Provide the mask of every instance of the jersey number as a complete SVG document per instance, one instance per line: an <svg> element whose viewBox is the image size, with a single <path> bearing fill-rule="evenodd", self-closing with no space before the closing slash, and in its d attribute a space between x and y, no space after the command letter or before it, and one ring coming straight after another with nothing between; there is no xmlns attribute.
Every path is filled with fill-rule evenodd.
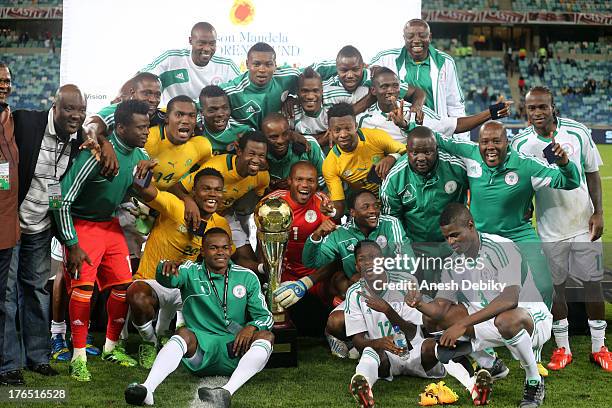
<svg viewBox="0 0 612 408"><path fill-rule="evenodd" d="M299 227L296 226L292 227L293 233L293 240L297 241L298 239L298 228Z"/></svg>
<svg viewBox="0 0 612 408"><path fill-rule="evenodd" d="M382 338L383 337L384 337L392 335L392 327L391 323L388 320L384 322L378 322L378 326L380 330Z"/></svg>
<svg viewBox="0 0 612 408"><path fill-rule="evenodd" d="M163 180L169 183L173 180L174 174L175 173L171 173L164 177L163 176ZM163 173L159 172L155 174L155 182L158 183L162 179Z"/></svg>

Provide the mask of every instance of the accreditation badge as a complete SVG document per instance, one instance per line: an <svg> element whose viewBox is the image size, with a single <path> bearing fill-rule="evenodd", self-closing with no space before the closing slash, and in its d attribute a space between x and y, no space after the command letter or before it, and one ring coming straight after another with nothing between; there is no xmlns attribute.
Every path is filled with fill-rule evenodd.
<svg viewBox="0 0 612 408"><path fill-rule="evenodd" d="M10 172L9 167L10 167L8 162L0 162L0 190L9 190L10 188Z"/></svg>
<svg viewBox="0 0 612 408"><path fill-rule="evenodd" d="M49 207L51 210L55 210L59 209L62 205L63 201L61 187L60 183L52 182L47 185L47 189L49 200Z"/></svg>

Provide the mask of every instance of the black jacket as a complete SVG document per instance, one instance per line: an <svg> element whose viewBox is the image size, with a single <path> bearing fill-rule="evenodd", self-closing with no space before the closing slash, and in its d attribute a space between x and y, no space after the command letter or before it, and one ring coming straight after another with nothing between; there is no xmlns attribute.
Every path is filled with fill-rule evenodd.
<svg viewBox="0 0 612 408"><path fill-rule="evenodd" d="M20 206L26 196L32 181L42 142L48 122L49 111L40 111L18 110L13 112L15 138L19 151L19 183L18 202ZM77 138L71 141L71 147L68 166L66 172L70 167L79 151L79 147L83 141L82 128L77 133Z"/></svg>

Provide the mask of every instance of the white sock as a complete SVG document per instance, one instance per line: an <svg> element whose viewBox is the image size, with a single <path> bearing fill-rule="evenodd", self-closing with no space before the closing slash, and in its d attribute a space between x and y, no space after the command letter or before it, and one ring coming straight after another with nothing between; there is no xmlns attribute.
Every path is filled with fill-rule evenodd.
<svg viewBox="0 0 612 408"><path fill-rule="evenodd" d="M366 347L363 351L361 357L357 366L355 372L364 376L368 382L371 388L375 384L378 378L378 372L380 364L380 357L374 349L370 347Z"/></svg>
<svg viewBox="0 0 612 408"><path fill-rule="evenodd" d="M129 335L128 331L128 327L131 315L131 308L128 308L128 310L122 330L119 337L120 340L127 340Z"/></svg>
<svg viewBox="0 0 612 408"><path fill-rule="evenodd" d="M51 336L52 338L59 334L65 339L66 332L67 328L66 323L65 321L57 322L52 320L51 323Z"/></svg>
<svg viewBox="0 0 612 408"><path fill-rule="evenodd" d="M117 343L117 341L113 341L107 338L106 337L105 342L103 349L104 352L112 352L115 347Z"/></svg>
<svg viewBox="0 0 612 408"><path fill-rule="evenodd" d="M510 339L504 339L505 344L510 351L520 362L526 373L526 377L527 381L542 381L538 371L537 364L532 346L531 338L528 332L524 328L516 335Z"/></svg>
<svg viewBox="0 0 612 408"><path fill-rule="evenodd" d="M153 325L153 321L149 321L147 322L141 326L137 325L133 323L135 328L136 328L144 341L152 343L157 344L157 339Z"/></svg>
<svg viewBox="0 0 612 408"><path fill-rule="evenodd" d="M180 310L176 312L176 328L180 327L185 325L185 321L181 310Z"/></svg>
<svg viewBox="0 0 612 408"><path fill-rule="evenodd" d="M74 348L73 351L72 361L76 360L77 358L81 357L86 360L87 360L86 348Z"/></svg>
<svg viewBox="0 0 612 408"><path fill-rule="evenodd" d="M259 339L254 341L249 349L240 360L237 367L232 374L227 384L222 387L228 391L233 395L240 387L256 374L264 368L272 352L272 344L267 340Z"/></svg>
<svg viewBox="0 0 612 408"><path fill-rule="evenodd" d="M569 323L567 318L556 321L554 321L552 327L552 331L554 335L555 341L558 348L565 347L566 353L571 354L571 351L569 341Z"/></svg>
<svg viewBox="0 0 612 408"><path fill-rule="evenodd" d="M444 364L444 367L448 374L449 374L455 378L470 392L471 392L475 382L475 377L472 377L464 366L459 363L455 362L451 360L448 364Z"/></svg>
<svg viewBox="0 0 612 408"><path fill-rule="evenodd" d="M599 352L602 346L604 346L605 333L607 326L607 322L604 320L590 320L589 318L588 323L590 329L592 344L592 352Z"/></svg>
<svg viewBox="0 0 612 408"><path fill-rule="evenodd" d="M492 368L496 360L496 356L490 354L484 350L476 351L470 353L470 357L472 357L478 364L482 368Z"/></svg>
<svg viewBox="0 0 612 408"><path fill-rule="evenodd" d="M181 360L187 351L187 344L181 336L177 335L173 335L166 344L159 352L155 360L146 380L142 385L145 386L151 395L151 401L154 392L161 382L177 368ZM150 397L148 393L147 398Z"/></svg>

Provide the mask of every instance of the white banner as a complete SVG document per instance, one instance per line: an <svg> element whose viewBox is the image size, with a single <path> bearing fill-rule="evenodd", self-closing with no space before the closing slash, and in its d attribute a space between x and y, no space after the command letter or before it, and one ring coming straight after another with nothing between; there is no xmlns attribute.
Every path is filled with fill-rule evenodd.
<svg viewBox="0 0 612 408"><path fill-rule="evenodd" d="M259 41L267 42L276 49L278 66L285 63L303 67L318 61L334 58L341 47L350 44L358 48L367 62L380 50L403 46L402 29L407 20L420 17L421 0L354 0L350 2L333 0L64 0L63 5L63 26L60 82L77 84L88 95L88 111L96 111L105 106L116 96L121 85L133 75L168 49L190 48L188 41L191 28L197 21L207 21L215 27L218 35L217 54L231 58L244 70L247 48Z"/></svg>

